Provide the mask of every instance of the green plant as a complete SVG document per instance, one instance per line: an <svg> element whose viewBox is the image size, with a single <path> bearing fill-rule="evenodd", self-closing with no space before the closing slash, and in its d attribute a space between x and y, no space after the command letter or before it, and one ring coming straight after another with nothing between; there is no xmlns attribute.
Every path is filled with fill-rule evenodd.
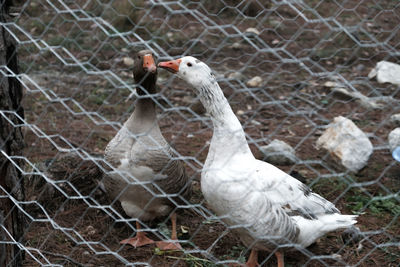
<svg viewBox="0 0 400 267"><path fill-rule="evenodd" d="M372 213L378 215L382 213L387 213L395 215L400 215L400 204L398 200L393 196L389 197L380 195L376 197L370 197L364 194L357 194L350 196L347 200L352 210L356 213L360 213L364 209L368 208Z"/></svg>
<svg viewBox="0 0 400 267"><path fill-rule="evenodd" d="M246 248L240 245L236 246L232 246L232 248L229 252L229 254L224 255L223 258L226 259L234 259L241 263L245 263L246 261L245 253L246 249Z"/></svg>

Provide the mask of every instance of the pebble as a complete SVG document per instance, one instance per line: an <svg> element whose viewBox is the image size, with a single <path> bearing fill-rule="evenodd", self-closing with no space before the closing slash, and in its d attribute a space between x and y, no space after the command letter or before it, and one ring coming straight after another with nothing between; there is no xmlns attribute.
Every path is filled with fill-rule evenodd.
<svg viewBox="0 0 400 267"><path fill-rule="evenodd" d="M254 28L250 27L252 28L247 28L245 32L247 33L251 33L256 35L260 35L260 32L255 28Z"/></svg>
<svg viewBox="0 0 400 267"><path fill-rule="evenodd" d="M244 75L242 73L238 72L234 72L230 73L227 77L229 79L244 80Z"/></svg>
<svg viewBox="0 0 400 267"><path fill-rule="evenodd" d="M134 62L134 60L132 58L128 57L124 57L123 60L124 66L125 64L128 68L129 67L133 66Z"/></svg>
<svg viewBox="0 0 400 267"><path fill-rule="evenodd" d="M261 77L260 76L256 76L252 78L246 83L247 86L252 87L257 87L261 86L261 85L263 81Z"/></svg>

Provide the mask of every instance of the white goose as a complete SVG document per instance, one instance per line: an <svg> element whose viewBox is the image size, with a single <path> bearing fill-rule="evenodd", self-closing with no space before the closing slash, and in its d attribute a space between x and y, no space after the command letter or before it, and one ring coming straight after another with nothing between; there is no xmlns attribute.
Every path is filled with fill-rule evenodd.
<svg viewBox="0 0 400 267"><path fill-rule="evenodd" d="M245 137L244 131L217 82L210 68L204 63L193 57L188 56L176 60L158 63L158 66L177 74L181 78L193 86L213 122L214 130L207 158L201 176L201 187L204 197L215 213L223 219L239 236L244 244L252 250L246 266L258 266L257 254L260 249L269 251L278 248L276 254L279 267L283 267L283 247L296 246L306 247L328 232L342 228L346 228L356 223L356 215L341 215L338 209L330 202L313 192L304 184L272 165L256 159L251 152Z"/></svg>

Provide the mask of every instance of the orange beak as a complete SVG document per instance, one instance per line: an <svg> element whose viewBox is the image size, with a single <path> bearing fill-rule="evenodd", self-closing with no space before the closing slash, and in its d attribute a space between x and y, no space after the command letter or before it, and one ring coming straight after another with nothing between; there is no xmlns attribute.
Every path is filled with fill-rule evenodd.
<svg viewBox="0 0 400 267"><path fill-rule="evenodd" d="M151 54L148 54L143 56L143 68L149 72L155 73L157 68L156 67L153 57Z"/></svg>
<svg viewBox="0 0 400 267"><path fill-rule="evenodd" d="M164 62L160 62L158 65L158 66L167 70L173 73L177 73L179 71L179 67L181 62L181 59L175 59L177 60L173 60Z"/></svg>

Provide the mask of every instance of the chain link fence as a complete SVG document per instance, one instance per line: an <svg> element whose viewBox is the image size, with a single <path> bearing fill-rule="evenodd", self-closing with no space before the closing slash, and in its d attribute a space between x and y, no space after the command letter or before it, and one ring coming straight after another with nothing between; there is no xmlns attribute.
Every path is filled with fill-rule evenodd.
<svg viewBox="0 0 400 267"><path fill-rule="evenodd" d="M23 128L26 146L20 156L2 155L23 172L26 200L21 203L2 190L1 197L10 198L25 217L25 232L22 240L16 240L9 236L4 242L15 244L25 252L25 266L221 266L236 262L244 263L250 252L208 208L201 195L200 174L212 134L212 125L198 100L188 85L164 71L159 71L157 100L158 118L162 133L176 151L176 158L184 161L187 173L193 182L193 194L190 201L178 208L178 235L183 251L160 251L153 245L136 248L119 244L120 240L136 234L135 219L127 217L117 200L108 198L102 189L100 181L109 164L103 158L104 149L133 111L137 100L132 72L133 53L142 49L151 49L159 61L189 55L199 58L213 69L220 85L243 126L252 150L257 158L263 159L262 147L275 139L283 140L295 148L298 161L277 166L300 179L316 192L334 203L344 214L360 214L357 226L362 230L357 238L350 238L339 231L329 234L307 249L296 249L286 254L286 266L398 266L400 257L400 197L400 165L392 159L388 144L388 134L396 127L389 118L400 111L400 86L388 83L381 84L367 75L382 60L400 63L400 5L399 1L351 0L302 0L268 1L200 0L194 1L96 0L89 1L32 0L16 2L11 11L11 20L2 26L16 40L21 74L11 74L23 84L25 116L19 124L9 121L14 126ZM334 161L328 152L316 149L316 141L330 122L337 116L347 117L367 134L374 147L367 166L357 173L349 172ZM168 217L150 222L141 222L143 229L156 240L169 239L171 226ZM262 266L272 266L276 263L272 252L263 252L258 259ZM376 100L375 105L365 104L362 99ZM7 118L7 111L0 110L0 116ZM344 89L347 94L334 91L338 87Z"/></svg>

